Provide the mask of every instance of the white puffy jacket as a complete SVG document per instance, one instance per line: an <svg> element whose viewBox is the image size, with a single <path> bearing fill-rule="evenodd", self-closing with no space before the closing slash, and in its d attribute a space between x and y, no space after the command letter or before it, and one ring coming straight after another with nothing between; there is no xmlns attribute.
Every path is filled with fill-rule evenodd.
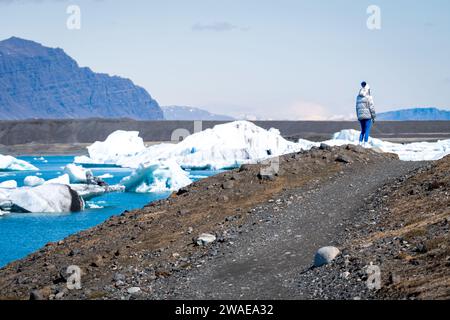
<svg viewBox="0 0 450 320"><path fill-rule="evenodd" d="M361 89L357 97L356 104L356 111L358 120L365 120L370 119L375 120L376 118L376 114L374 106L374 102L373 98L370 93L370 89L369 85L366 85L366 87Z"/></svg>

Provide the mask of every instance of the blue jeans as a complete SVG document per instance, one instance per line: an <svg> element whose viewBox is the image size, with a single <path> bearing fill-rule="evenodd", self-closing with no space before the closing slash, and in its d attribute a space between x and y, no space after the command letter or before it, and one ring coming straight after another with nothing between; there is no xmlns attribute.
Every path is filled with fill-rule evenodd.
<svg viewBox="0 0 450 320"><path fill-rule="evenodd" d="M368 142L369 137L372 124L372 120L370 119L366 119L362 120L359 120L361 127L361 133L359 141L363 143L363 139L366 142Z"/></svg>

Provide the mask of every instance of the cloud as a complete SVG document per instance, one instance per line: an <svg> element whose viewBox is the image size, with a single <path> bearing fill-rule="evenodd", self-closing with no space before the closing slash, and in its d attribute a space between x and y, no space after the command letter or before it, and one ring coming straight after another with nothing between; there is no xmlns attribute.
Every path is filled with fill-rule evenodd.
<svg viewBox="0 0 450 320"><path fill-rule="evenodd" d="M250 29L247 27L240 27L225 21L219 21L217 22L209 23L207 24L197 23L192 26L192 30L201 32L202 31L223 32L238 30L239 31L246 31Z"/></svg>

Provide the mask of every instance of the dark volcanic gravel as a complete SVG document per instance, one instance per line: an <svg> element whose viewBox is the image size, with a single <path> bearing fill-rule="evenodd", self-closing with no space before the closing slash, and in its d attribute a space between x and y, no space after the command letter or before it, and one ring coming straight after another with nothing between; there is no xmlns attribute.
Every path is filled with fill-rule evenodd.
<svg viewBox="0 0 450 320"><path fill-rule="evenodd" d="M284 192L271 200L252 209L252 216L246 223L236 230L232 230L230 240L224 243L214 245L193 271L180 273L174 277L155 282L153 289L153 298L162 299L303 299L325 298L344 299L372 296L365 284L364 262L352 261L352 267L360 279L352 283L336 283L336 277L340 277L345 268L340 269L327 266L311 270L314 254L319 247L331 245L339 247L343 244L350 227L364 226L372 223L365 210L360 210L368 202L368 196L385 184L392 182L397 178L422 165L421 163L394 161L381 162L367 167L361 167L350 172L342 172L324 182L311 184L306 187Z"/></svg>

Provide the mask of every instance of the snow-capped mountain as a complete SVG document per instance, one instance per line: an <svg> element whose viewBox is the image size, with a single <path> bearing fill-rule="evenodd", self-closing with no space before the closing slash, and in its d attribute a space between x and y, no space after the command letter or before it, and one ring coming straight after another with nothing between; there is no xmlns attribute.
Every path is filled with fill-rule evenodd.
<svg viewBox="0 0 450 320"><path fill-rule="evenodd" d="M215 114L209 112L205 110L197 108L184 106L164 106L160 108L162 108L164 115L165 120L202 120L206 121L209 120L226 121L230 121L235 119L230 116Z"/></svg>

